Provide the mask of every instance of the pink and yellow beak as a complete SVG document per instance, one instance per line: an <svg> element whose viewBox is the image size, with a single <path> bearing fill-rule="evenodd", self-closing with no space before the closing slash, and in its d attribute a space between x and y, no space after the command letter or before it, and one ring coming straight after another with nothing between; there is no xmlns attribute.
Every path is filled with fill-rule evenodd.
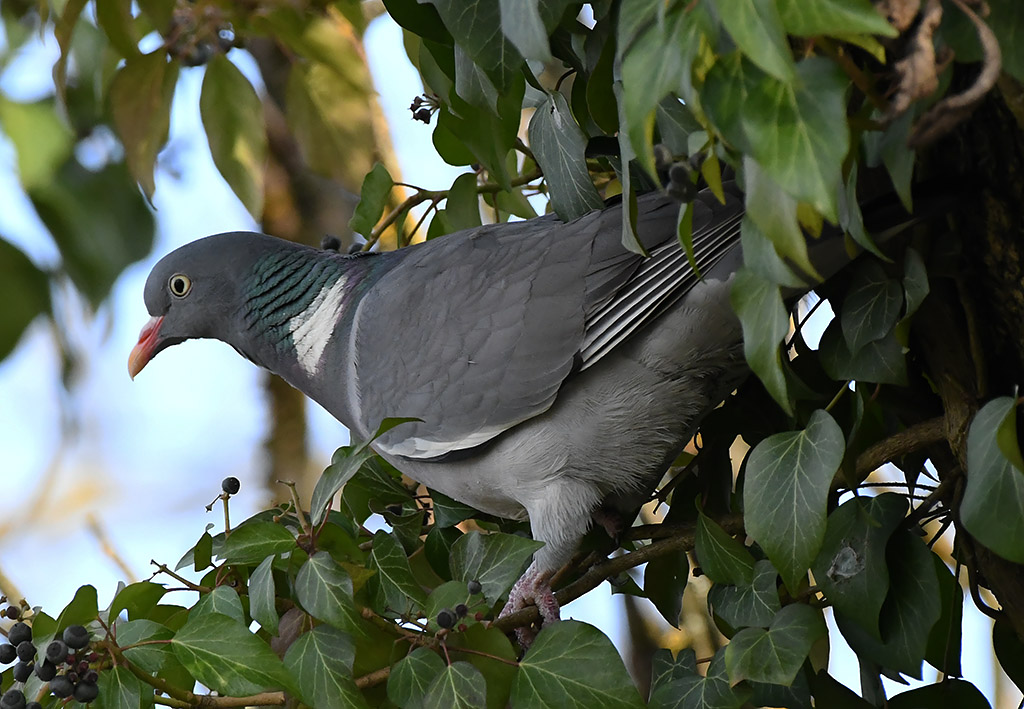
<svg viewBox="0 0 1024 709"><path fill-rule="evenodd" d="M154 355L158 344L159 332L163 316L151 318L142 328L138 342L131 352L128 361L128 371L132 380L144 368Z"/></svg>

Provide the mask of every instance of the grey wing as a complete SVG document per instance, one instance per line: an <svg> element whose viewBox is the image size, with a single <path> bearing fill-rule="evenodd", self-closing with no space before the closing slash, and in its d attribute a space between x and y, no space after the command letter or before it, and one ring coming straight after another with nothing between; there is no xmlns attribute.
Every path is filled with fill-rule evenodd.
<svg viewBox="0 0 1024 709"><path fill-rule="evenodd" d="M368 434L386 417L417 417L423 421L403 424L378 439L376 445L387 453L414 458L432 458L478 445L549 408L560 386L573 367L583 338L586 283L593 237L588 232L588 219L567 226L548 219L513 225L502 225L450 236L415 248L368 292L357 310L353 351L356 384L352 403L356 419Z"/></svg>

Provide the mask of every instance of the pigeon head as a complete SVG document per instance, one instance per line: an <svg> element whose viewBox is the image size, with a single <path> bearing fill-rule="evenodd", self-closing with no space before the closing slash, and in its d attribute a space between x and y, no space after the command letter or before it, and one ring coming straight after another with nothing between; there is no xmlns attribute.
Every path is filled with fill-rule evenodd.
<svg viewBox="0 0 1024 709"><path fill-rule="evenodd" d="M137 344L130 354L128 367L132 379L163 349L192 338L216 338L237 346L233 336L239 332L239 307L243 300L243 276L264 253L279 247L281 240L259 234L236 232L211 236L183 246L164 257L154 267L145 284L144 299L151 318L143 327Z"/></svg>

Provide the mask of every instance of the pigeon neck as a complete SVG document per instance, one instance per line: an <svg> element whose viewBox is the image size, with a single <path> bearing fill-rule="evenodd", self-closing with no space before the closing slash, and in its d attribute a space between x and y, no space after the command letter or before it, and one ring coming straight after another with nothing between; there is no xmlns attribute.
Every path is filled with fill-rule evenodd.
<svg viewBox="0 0 1024 709"><path fill-rule="evenodd" d="M249 359L295 383L295 379L308 380L318 375L325 350L349 308L353 289L363 280L365 269L354 266L358 260L305 248L297 248L270 253L257 260L246 284L243 311L245 338L252 346L243 352Z"/></svg>

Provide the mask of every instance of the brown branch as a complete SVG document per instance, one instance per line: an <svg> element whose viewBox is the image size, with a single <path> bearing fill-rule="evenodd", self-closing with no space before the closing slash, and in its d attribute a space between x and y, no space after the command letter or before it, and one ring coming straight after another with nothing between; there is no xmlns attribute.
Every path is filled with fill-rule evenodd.
<svg viewBox="0 0 1024 709"><path fill-rule="evenodd" d="M919 450L925 447L945 440L946 422L944 417L936 417L913 425L893 435L874 444L857 457L855 468L856 479L860 480L882 465L899 457Z"/></svg>
<svg viewBox="0 0 1024 709"><path fill-rule="evenodd" d="M355 679L355 684L358 689L362 690L376 686L386 681L390 675L391 667L387 666L379 669Z"/></svg>

